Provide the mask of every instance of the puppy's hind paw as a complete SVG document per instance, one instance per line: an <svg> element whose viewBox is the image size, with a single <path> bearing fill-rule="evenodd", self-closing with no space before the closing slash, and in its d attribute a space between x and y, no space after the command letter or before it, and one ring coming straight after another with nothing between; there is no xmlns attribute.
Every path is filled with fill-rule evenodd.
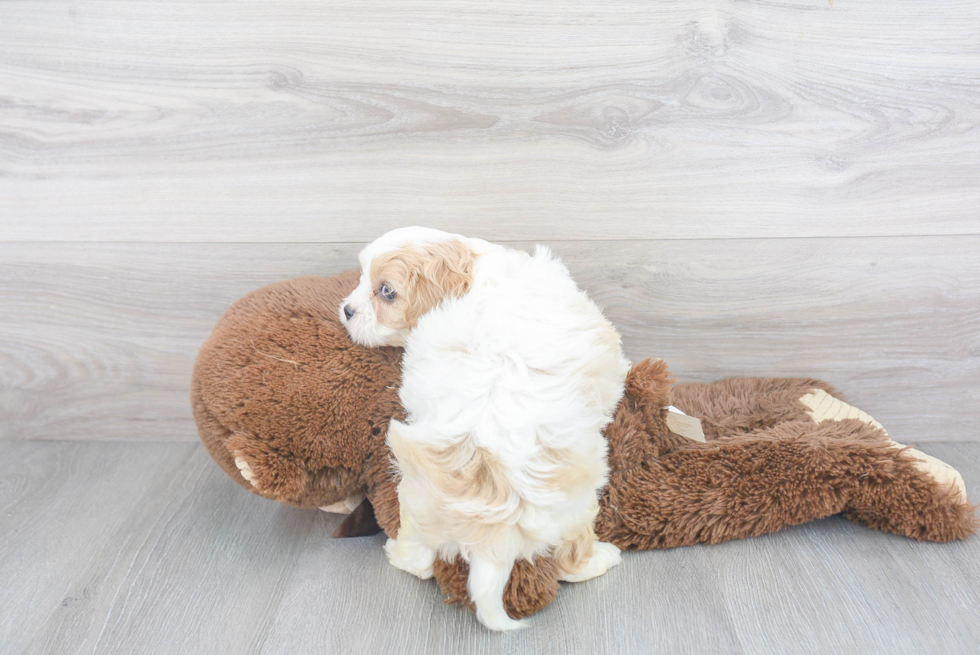
<svg viewBox="0 0 980 655"><path fill-rule="evenodd" d="M606 542L596 541L592 544L593 548L592 557L576 572L563 574L559 579L570 582L579 582L591 579L602 575L622 561L620 550L614 545Z"/></svg>
<svg viewBox="0 0 980 655"><path fill-rule="evenodd" d="M395 567L425 580L433 577L433 566L435 558L435 552L419 543L409 539L393 539L389 538L386 543L385 550L391 564Z"/></svg>

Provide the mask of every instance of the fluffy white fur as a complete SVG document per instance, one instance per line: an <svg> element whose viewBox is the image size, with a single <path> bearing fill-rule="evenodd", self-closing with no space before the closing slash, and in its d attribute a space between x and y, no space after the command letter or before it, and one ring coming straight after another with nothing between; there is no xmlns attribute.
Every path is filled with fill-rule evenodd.
<svg viewBox="0 0 980 655"><path fill-rule="evenodd" d="M408 415L406 422L391 421L388 439L401 474L398 490L402 521L398 537L385 545L392 565L424 578L431 576L434 558L462 556L470 565L468 588L480 621L491 629L504 630L521 626L504 611L503 593L515 560L548 554L565 563L563 579L575 581L595 577L620 562L618 548L596 541L591 528L598 510L597 496L607 479L606 446L602 433L621 397L629 364L622 353L619 336L594 303L575 284L564 265L545 247L537 247L532 255L479 240L421 228L408 228L388 233L360 253L363 274L358 288L341 304L340 315L354 341L367 345L403 345L405 349L400 397ZM394 328L378 324L377 307L386 312L371 273L373 259L399 249L424 252L429 244L459 239L474 256L471 284L463 295L446 297L411 325Z"/></svg>

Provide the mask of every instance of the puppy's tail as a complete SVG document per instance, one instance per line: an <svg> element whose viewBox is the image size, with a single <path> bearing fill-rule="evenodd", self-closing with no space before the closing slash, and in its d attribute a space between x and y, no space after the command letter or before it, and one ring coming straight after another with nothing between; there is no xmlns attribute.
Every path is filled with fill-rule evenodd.
<svg viewBox="0 0 980 655"><path fill-rule="evenodd" d="M473 556L469 563L468 592L475 605L478 620L491 630L506 631L517 629L525 626L524 622L510 618L504 609L503 595L513 567L513 561L505 566L479 556Z"/></svg>

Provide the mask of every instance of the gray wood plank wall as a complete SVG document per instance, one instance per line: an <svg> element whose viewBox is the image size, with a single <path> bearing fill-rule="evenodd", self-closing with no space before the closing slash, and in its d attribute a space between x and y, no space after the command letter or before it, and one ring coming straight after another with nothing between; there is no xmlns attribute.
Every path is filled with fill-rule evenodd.
<svg viewBox="0 0 980 655"><path fill-rule="evenodd" d="M426 224L526 247L535 242L551 243L622 330L630 357L664 356L682 379L706 380L734 374L819 376L832 381L903 441L977 439L980 396L980 3L961 1L792 0L777 3L710 0L447 3L441 0L242 3L138 1L0 3L0 439L195 439L186 394L195 349L230 302L254 286L303 273L332 274L352 265L359 245L398 224Z"/></svg>

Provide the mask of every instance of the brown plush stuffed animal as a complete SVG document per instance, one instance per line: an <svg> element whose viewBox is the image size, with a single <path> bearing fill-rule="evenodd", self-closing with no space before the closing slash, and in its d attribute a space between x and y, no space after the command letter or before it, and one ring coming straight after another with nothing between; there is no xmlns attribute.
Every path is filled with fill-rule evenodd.
<svg viewBox="0 0 980 655"><path fill-rule="evenodd" d="M753 536L840 513L869 527L921 540L946 541L965 538L975 531L978 521L958 472L936 459L892 442L880 424L844 402L831 386L813 379L735 378L712 384L673 385L665 362L648 360L635 364L628 376L625 395L605 433L609 446L610 479L600 501L596 536L625 550L664 548ZM400 523L396 487L384 434L391 417L404 418L398 400L400 349L366 349L351 342L337 317L339 303L357 284L356 271L330 278L306 277L270 285L245 296L229 309L200 351L192 380L192 401L201 439L216 462L240 485L261 496L299 507L354 510L337 531L342 537L369 533L377 526L395 537ZM548 557L516 564L504 596L511 617L526 617L550 603L558 592L558 572ZM462 560L435 563L435 578L450 600L468 605L466 564ZM672 434L665 424L668 404L702 420L706 444Z"/></svg>

